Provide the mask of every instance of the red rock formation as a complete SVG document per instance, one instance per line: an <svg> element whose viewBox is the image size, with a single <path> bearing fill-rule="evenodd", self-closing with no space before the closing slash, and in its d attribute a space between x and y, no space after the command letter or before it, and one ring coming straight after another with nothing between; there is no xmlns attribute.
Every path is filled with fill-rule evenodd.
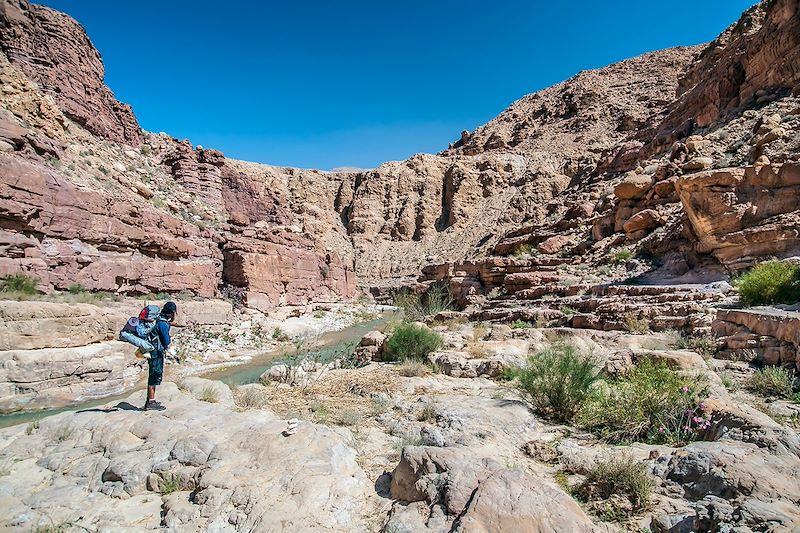
<svg viewBox="0 0 800 533"><path fill-rule="evenodd" d="M188 141L184 141L176 145L175 149L164 157L163 163L170 166L173 176L190 192L195 194L204 202L217 209L221 209L223 205L222 196L222 173L220 169L224 166L225 160L224 155L218 150L198 148L196 151Z"/></svg>
<svg viewBox="0 0 800 533"><path fill-rule="evenodd" d="M682 177L675 184L687 215L698 241L696 247L699 252L712 254L724 264L735 271L772 256L787 257L800 254L800 163L787 163L781 166L767 166L713 170Z"/></svg>
<svg viewBox="0 0 800 533"><path fill-rule="evenodd" d="M0 5L0 47L9 60L39 85L44 92L53 96L65 115L99 137L136 146L141 143L141 132L137 121L130 107L117 101L104 82L104 67L100 55L92 45L82 27L71 17L46 7L32 4L27 0L1 0Z"/></svg>
<svg viewBox="0 0 800 533"><path fill-rule="evenodd" d="M135 292L190 290L204 296L214 295L220 274L222 257L211 235L202 233L197 227L136 200L129 195L114 195L104 190L78 186L59 173L34 161L27 161L9 154L0 154L0 240L5 252L0 260L0 275L22 270L31 271L43 281L43 288L65 289L76 283L88 289Z"/></svg>
<svg viewBox="0 0 800 533"><path fill-rule="evenodd" d="M354 297L356 292L354 273L344 266L334 254L327 254L323 259L313 251L313 243L298 236L277 234L262 236L258 239L243 237L230 238L224 249L224 280L232 285L246 288L246 303L251 307L266 311L280 304L301 305L315 301L334 300Z"/></svg>
<svg viewBox="0 0 800 533"><path fill-rule="evenodd" d="M655 128L641 132L637 137L648 144L637 154L639 160L670 147L673 142L689 135L695 127L707 126L746 105L767 103L790 91L800 83L800 4L795 0L765 0L747 10L737 22L697 53L692 64L680 77L675 102L671 104L668 116Z"/></svg>

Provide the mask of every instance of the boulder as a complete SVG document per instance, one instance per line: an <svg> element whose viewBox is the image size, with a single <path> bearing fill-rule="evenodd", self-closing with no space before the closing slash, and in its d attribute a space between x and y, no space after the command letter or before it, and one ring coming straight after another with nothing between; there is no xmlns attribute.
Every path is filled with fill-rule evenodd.
<svg viewBox="0 0 800 533"><path fill-rule="evenodd" d="M614 195L621 200L627 200L641 198L644 194L648 192L655 182L653 177L649 175L635 174L625 177L614 189Z"/></svg>
<svg viewBox="0 0 800 533"><path fill-rule="evenodd" d="M556 235L548 238L537 246L538 251L544 254L556 254L564 248L572 243L572 238L564 235Z"/></svg>
<svg viewBox="0 0 800 533"><path fill-rule="evenodd" d="M696 157L691 159L682 166L683 171L694 171L703 170L709 168L713 165L713 159L709 157Z"/></svg>
<svg viewBox="0 0 800 533"><path fill-rule="evenodd" d="M424 502L430 505L441 502L448 520L458 519L459 532L509 531L532 533L555 533L569 531L593 532L598 531L576 502L551 482L542 477L534 477L522 471L504 468L493 460L472 456L466 448L405 447L402 452L400 462L392 473L391 496L403 502Z"/></svg>
<svg viewBox="0 0 800 533"><path fill-rule="evenodd" d="M624 223L623 227L624 231L628 234L644 230L652 230L665 224L667 219L657 211L653 209L646 209L633 215Z"/></svg>
<svg viewBox="0 0 800 533"><path fill-rule="evenodd" d="M675 184L685 212L698 241L696 248L699 253L710 253L730 269L741 270L766 257L787 257L800 254L800 212L796 200L800 190L800 163L786 163L751 167L713 170L682 176Z"/></svg>
<svg viewBox="0 0 800 533"><path fill-rule="evenodd" d="M364 335L359 342L359 346L365 347L368 346L382 347L384 342L387 338L387 335L377 330L373 330Z"/></svg>

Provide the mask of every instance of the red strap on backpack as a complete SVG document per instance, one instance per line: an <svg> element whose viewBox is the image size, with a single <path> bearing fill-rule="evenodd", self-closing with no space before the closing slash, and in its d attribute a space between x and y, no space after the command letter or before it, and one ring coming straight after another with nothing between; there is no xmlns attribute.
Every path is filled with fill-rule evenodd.
<svg viewBox="0 0 800 533"><path fill-rule="evenodd" d="M139 316L138 315L139 320L147 320L147 306L140 311Z"/></svg>

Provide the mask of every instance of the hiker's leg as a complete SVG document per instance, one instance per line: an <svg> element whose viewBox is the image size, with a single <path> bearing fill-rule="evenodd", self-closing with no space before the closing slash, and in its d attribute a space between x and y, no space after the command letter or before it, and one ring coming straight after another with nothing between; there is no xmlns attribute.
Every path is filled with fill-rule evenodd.
<svg viewBox="0 0 800 533"><path fill-rule="evenodd" d="M150 404L155 401L156 387L161 384L163 369L163 357L158 357L158 355L154 350L151 357L148 361L148 379L147 398L145 408Z"/></svg>

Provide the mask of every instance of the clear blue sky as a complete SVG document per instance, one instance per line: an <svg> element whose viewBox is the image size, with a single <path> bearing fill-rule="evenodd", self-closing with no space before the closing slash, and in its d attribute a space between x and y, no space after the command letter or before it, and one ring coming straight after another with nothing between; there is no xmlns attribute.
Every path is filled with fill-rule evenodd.
<svg viewBox="0 0 800 533"><path fill-rule="evenodd" d="M347 1L291 1L121 0L39 0L44 4L66 12L82 23L106 62L106 80L119 99L132 105L143 127L224 151L230 157L274 164L327 169L344 166L373 167L384 161L404 159L415 153L441 151L465 129L470 130L490 120L517 98L566 79L581 70L598 67L645 52L677 45L692 45L711 40L755 2L751 0L674 0L668 3L625 0L610 2L579 0L568 2L459 0Z"/></svg>

